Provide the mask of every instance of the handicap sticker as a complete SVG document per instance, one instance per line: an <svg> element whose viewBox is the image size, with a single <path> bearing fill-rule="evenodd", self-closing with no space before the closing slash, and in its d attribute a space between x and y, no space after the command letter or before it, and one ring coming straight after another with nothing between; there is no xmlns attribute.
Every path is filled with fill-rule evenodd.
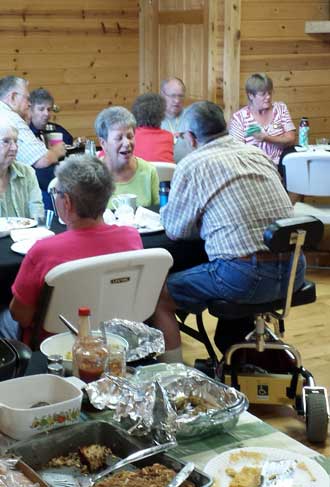
<svg viewBox="0 0 330 487"><path fill-rule="evenodd" d="M269 393L269 388L267 384L258 384L257 387L257 396L260 397L268 397Z"/></svg>

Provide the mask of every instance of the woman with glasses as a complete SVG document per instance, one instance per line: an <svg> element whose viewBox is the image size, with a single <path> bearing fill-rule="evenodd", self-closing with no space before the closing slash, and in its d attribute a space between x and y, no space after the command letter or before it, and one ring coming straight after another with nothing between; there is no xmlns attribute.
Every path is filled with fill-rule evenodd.
<svg viewBox="0 0 330 487"><path fill-rule="evenodd" d="M34 217L29 211L33 208L33 212L38 212L38 206L41 213L44 208L42 201L42 196L34 170L31 167L16 161L16 157L18 148L17 143L18 131L13 127L2 124L0 126L0 217Z"/></svg>
<svg viewBox="0 0 330 487"><path fill-rule="evenodd" d="M278 165L283 150L295 143L295 128L286 104L282 102L272 102L273 86L273 82L265 73L254 73L246 82L245 88L248 100L248 104L242 108L233 115L229 125L229 133L237 139L247 144L256 146L263 150L274 163Z"/></svg>

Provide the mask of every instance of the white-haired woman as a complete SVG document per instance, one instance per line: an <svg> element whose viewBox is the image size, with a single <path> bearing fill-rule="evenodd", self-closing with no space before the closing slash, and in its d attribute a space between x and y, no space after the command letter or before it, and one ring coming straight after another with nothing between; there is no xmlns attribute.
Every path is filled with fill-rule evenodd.
<svg viewBox="0 0 330 487"><path fill-rule="evenodd" d="M4 124L0 124L0 217L33 217L30 213L33 204L34 210L40 206L40 211L43 210L42 196L35 173L34 169L22 163L16 162L18 131L13 127Z"/></svg>
<svg viewBox="0 0 330 487"><path fill-rule="evenodd" d="M115 184L115 189L114 196L123 193L132 193L137 195L137 204L143 206L150 206L159 203L159 181L156 169L149 163L140 158L133 155L134 145L134 134L136 123L134 116L124 107L110 107L100 112L97 117L95 123L95 130L104 153L104 161L111 171L113 175Z"/></svg>

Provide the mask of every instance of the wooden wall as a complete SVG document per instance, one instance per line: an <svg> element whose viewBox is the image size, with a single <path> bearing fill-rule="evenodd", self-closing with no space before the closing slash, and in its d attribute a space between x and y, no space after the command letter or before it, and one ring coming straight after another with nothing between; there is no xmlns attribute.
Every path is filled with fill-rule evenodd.
<svg viewBox="0 0 330 487"><path fill-rule="evenodd" d="M139 64L138 0L59 0L52 2L48 0L1 0L0 31L0 77L12 74L28 78L31 90L41 86L50 90L61 110L54 118L76 136L83 135L90 137L94 135L93 125L96 114L107 105L130 105L138 92Z"/></svg>
<svg viewBox="0 0 330 487"><path fill-rule="evenodd" d="M246 79L251 73L260 71L265 72L273 79L275 88L274 99L286 102L297 126L302 116L308 116L310 120L311 132L311 141L314 142L315 137L324 136L330 137L330 35L309 35L304 33L305 21L314 20L330 20L329 0L262 0L241 0L241 44L240 73L240 105L246 104L244 85Z"/></svg>

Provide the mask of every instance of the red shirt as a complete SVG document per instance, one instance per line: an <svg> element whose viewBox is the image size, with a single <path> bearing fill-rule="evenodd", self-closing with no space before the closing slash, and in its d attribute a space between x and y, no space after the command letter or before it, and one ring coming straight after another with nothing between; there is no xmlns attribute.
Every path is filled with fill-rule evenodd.
<svg viewBox="0 0 330 487"><path fill-rule="evenodd" d="M174 156L173 152L174 148L173 134L166 130L160 128L146 127L138 127L135 131L135 142L134 155L142 158L145 160L155 162L174 162Z"/></svg>
<svg viewBox="0 0 330 487"><path fill-rule="evenodd" d="M37 241L26 255L21 265L12 288L13 295L23 304L37 307L39 297L44 284L45 277L49 270L62 263L78 259L107 254L132 250L138 250L143 248L142 240L136 228L121 226L101 224L94 227L75 230L69 230L60 234ZM32 328L24 329L23 340L27 343ZM43 336L39 336L41 340L46 336L43 330Z"/></svg>

